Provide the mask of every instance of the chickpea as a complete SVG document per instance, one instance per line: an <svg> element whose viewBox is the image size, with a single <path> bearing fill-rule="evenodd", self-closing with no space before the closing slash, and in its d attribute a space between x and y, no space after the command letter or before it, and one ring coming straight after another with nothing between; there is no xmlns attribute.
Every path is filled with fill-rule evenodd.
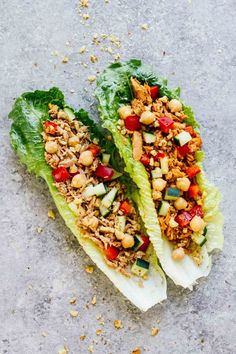
<svg viewBox="0 0 236 354"><path fill-rule="evenodd" d="M184 178L177 178L176 184L177 188L183 191L188 191L189 188L191 183L189 179L186 177L182 177Z"/></svg>
<svg viewBox="0 0 236 354"><path fill-rule="evenodd" d="M175 208L178 210L185 209L187 206L187 202L184 198L180 197L176 199L174 203Z"/></svg>
<svg viewBox="0 0 236 354"><path fill-rule="evenodd" d="M123 247L126 248L131 248L134 244L134 240L133 236L126 234L124 238L123 238L121 242Z"/></svg>
<svg viewBox="0 0 236 354"><path fill-rule="evenodd" d="M79 137L75 135L71 137L70 137L68 141L70 147L71 146L77 146L75 145L79 144Z"/></svg>
<svg viewBox="0 0 236 354"><path fill-rule="evenodd" d="M118 113L121 119L124 119L133 114L131 106L127 105L128 106L123 106L118 109Z"/></svg>
<svg viewBox="0 0 236 354"><path fill-rule="evenodd" d="M176 249L172 252L172 258L177 261L178 261L182 260L185 256L185 253L183 248L181 247L180 247Z"/></svg>
<svg viewBox="0 0 236 354"><path fill-rule="evenodd" d="M47 141L45 145L45 149L48 153L52 154L57 152L58 148L57 142L55 141Z"/></svg>
<svg viewBox="0 0 236 354"><path fill-rule="evenodd" d="M172 99L168 104L168 106L172 113L178 112L182 110L182 105L180 101L176 99Z"/></svg>
<svg viewBox="0 0 236 354"><path fill-rule="evenodd" d="M85 166L89 166L93 163L94 157L91 151L87 150L85 151L83 151L80 155L79 159L79 163L80 163Z"/></svg>
<svg viewBox="0 0 236 354"><path fill-rule="evenodd" d="M191 221L190 223L190 227L194 232L198 232L202 230L203 229L205 225L204 221L200 216L196 215L195 215Z"/></svg>
<svg viewBox="0 0 236 354"><path fill-rule="evenodd" d="M152 182L153 188L155 191L161 191L166 187L167 181L166 181L161 178L156 178L158 179L154 179Z"/></svg>
<svg viewBox="0 0 236 354"><path fill-rule="evenodd" d="M118 240L122 240L125 236L123 232L119 230L115 230L115 235Z"/></svg>
<svg viewBox="0 0 236 354"><path fill-rule="evenodd" d="M79 188L81 188L86 183L87 179L85 175L86 174L81 173L80 174L76 174L72 179L71 183L72 187Z"/></svg>
<svg viewBox="0 0 236 354"><path fill-rule="evenodd" d="M156 119L156 118L155 114L149 111L146 111L142 113L140 118L140 122L143 124L148 125L153 123Z"/></svg>

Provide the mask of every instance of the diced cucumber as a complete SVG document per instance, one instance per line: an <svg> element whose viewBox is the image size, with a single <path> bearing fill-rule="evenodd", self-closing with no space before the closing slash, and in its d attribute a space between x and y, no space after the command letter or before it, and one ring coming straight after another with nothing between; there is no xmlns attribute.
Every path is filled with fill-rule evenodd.
<svg viewBox="0 0 236 354"><path fill-rule="evenodd" d="M107 189L105 185L102 183L100 183L94 186L94 193L96 196L100 196L105 194L107 193Z"/></svg>
<svg viewBox="0 0 236 354"><path fill-rule="evenodd" d="M184 131L180 133L179 133L174 139L177 145L182 146L189 142L192 138L190 134L188 132Z"/></svg>
<svg viewBox="0 0 236 354"><path fill-rule="evenodd" d="M175 188L167 188L164 199L167 200L175 200L180 196L180 192L179 189Z"/></svg>
<svg viewBox="0 0 236 354"><path fill-rule="evenodd" d="M103 217L107 215L107 213L108 215L110 211L111 210L105 207L101 204L99 207L100 212Z"/></svg>
<svg viewBox="0 0 236 354"><path fill-rule="evenodd" d="M134 251L137 251L141 246L144 242L140 236L134 236L134 245L131 249Z"/></svg>
<svg viewBox="0 0 236 354"><path fill-rule="evenodd" d="M207 239L204 234L193 234L191 238L192 238L192 240L200 246L202 247L205 243L206 243Z"/></svg>
<svg viewBox="0 0 236 354"><path fill-rule="evenodd" d="M102 162L106 167L108 165L110 158L110 154L104 153L102 155Z"/></svg>
<svg viewBox="0 0 236 354"><path fill-rule="evenodd" d="M158 211L158 214L161 216L166 216L168 212L170 205L168 202L164 201L162 201Z"/></svg>
<svg viewBox="0 0 236 354"><path fill-rule="evenodd" d="M65 109L64 107L64 111L68 116L70 120L74 120L75 118L75 114L74 113L70 108L66 107Z"/></svg>
<svg viewBox="0 0 236 354"><path fill-rule="evenodd" d="M126 216L124 215L120 215L122 216L117 216L116 219L116 223L118 226L119 230L123 232L125 231L126 221Z"/></svg>
<svg viewBox="0 0 236 354"><path fill-rule="evenodd" d="M148 272L149 268L149 262L146 261L142 259L136 259L136 260L131 269L131 271L132 273L137 275L141 277L145 276Z"/></svg>
<svg viewBox="0 0 236 354"><path fill-rule="evenodd" d="M168 157L166 156L162 158L161 157L160 162L162 174L167 174L169 170L168 163Z"/></svg>
<svg viewBox="0 0 236 354"><path fill-rule="evenodd" d="M83 192L83 196L84 198L88 198L95 195L94 186L92 185L90 185L86 187Z"/></svg>
<svg viewBox="0 0 236 354"><path fill-rule="evenodd" d="M114 200L118 191L115 187L111 189L104 197L101 202L101 203L104 207L109 209L113 203Z"/></svg>
<svg viewBox="0 0 236 354"><path fill-rule="evenodd" d="M122 174L122 173L119 172L115 170L114 171L113 169L114 173L111 178L110 180L113 180L118 178L123 175Z"/></svg>
<svg viewBox="0 0 236 354"><path fill-rule="evenodd" d="M162 177L162 172L161 168L157 167L155 169L151 171L152 177L153 179Z"/></svg>
<svg viewBox="0 0 236 354"><path fill-rule="evenodd" d="M143 137L144 141L148 144L154 143L156 140L156 136L154 134L146 132L143 132Z"/></svg>

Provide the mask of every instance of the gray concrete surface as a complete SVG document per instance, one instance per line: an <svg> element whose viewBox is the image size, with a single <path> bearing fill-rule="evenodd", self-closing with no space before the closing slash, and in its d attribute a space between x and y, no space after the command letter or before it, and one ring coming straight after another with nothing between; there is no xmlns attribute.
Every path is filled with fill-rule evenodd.
<svg viewBox="0 0 236 354"><path fill-rule="evenodd" d="M87 353L89 345L93 344L94 353L128 354L136 347L140 347L142 353L158 354L187 353L236 353L235 297L236 291L235 273L236 227L235 215L236 119L235 83L236 65L235 41L236 23L236 1L232 0L127 1L123 0L97 1L90 0L90 6L81 12L91 16L81 24L81 15L78 11L78 0L38 0L32 1L0 0L0 51L1 163L1 190L0 275L0 354L54 354L65 344L72 354ZM176 287L169 281L169 299L142 315L117 291L100 271L95 269L94 274L87 274L84 270L85 266L92 263L77 244L59 216L53 221L48 219L47 210L55 207L43 182L26 173L11 150L8 134L10 125L7 116L14 99L24 91L40 88L44 89L57 85L63 90L69 103L82 106L97 115L93 95L94 84L88 84L87 77L96 73L113 60L111 53L101 50L101 46L114 48L114 54L120 53L122 59L137 57L154 66L173 86L181 85L183 98L193 107L197 117L201 123L206 155L205 167L210 179L218 185L223 194L222 210L225 216L225 246L222 254L215 254L213 268L209 277L199 282L192 293ZM94 33L114 34L121 39L121 47L117 48L106 40L98 46L91 43ZM121 319L124 327L118 331L113 328L114 319ZM68 313L71 308L79 310L78 318L72 319ZM161 330L155 338L150 335L151 328L156 326ZM98 55L98 62L94 64L88 61L91 54ZM77 305L70 305L68 301L71 296L77 296ZM96 317L99 313L104 317L104 325L100 324ZM99 327L104 330L103 336L96 336L95 332ZM97 303L94 307L90 303L94 293L97 297ZM84 44L89 51L81 55L79 50ZM139 27L145 23L150 27L145 31ZM68 56L69 60L67 64L62 63L63 56ZM79 338L83 333L86 337L83 343ZM80 61L88 64L87 68L82 67ZM43 228L41 233L36 232L38 227Z"/></svg>

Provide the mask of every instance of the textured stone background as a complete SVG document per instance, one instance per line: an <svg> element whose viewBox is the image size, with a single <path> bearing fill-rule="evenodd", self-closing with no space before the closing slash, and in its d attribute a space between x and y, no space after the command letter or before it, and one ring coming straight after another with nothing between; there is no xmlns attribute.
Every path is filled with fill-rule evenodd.
<svg viewBox="0 0 236 354"><path fill-rule="evenodd" d="M81 12L90 14L90 18L82 25L77 0L22 0L0 0L0 48L1 170L0 294L0 353L16 354L55 354L65 343L73 354L87 353L89 344L94 344L94 353L125 354L140 346L142 353L158 354L187 353L236 353L235 309L236 303L235 260L236 240L235 201L236 103L235 98L236 48L236 4L235 0L181 0L137 1L112 0L108 3L102 0L90 0L90 7ZM27 174L19 164L9 145L8 133L10 125L7 116L15 97L25 91L40 88L44 89L57 85L63 90L69 103L82 106L96 115L96 107L92 93L95 85L87 82L88 75L94 75L113 59L112 54L101 50L101 46L110 47L124 59L136 57L154 66L161 75L168 78L171 86L181 85L183 98L192 106L202 126L206 155L205 167L210 179L218 185L223 194L222 210L225 216L225 246L222 254L215 254L212 272L206 280L200 280L193 293L176 287L169 280L169 298L143 315L129 303L111 284L99 270L90 275L84 271L85 266L92 263L77 244L59 216L53 221L47 218L47 209L55 207L43 182ZM98 46L91 44L94 33L114 34L120 38L122 44L119 50L106 41ZM114 319L122 319L123 329L115 331L113 324ZM79 317L73 320L68 313L71 308L79 310ZM99 61L95 65L88 62L90 54L97 54ZM152 326L160 327L160 333L155 337L151 337L150 332ZM69 305L68 300L75 295L78 300L76 306ZM104 335L97 338L94 331L99 328L104 328ZM100 325L96 319L97 314L104 316L104 326ZM87 45L88 52L80 56L79 47ZM90 305L93 294L97 294L97 306ZM63 56L68 56L69 61L66 65L62 63ZM83 334L87 335L83 343L78 337ZM148 30L144 30L139 26L148 23ZM81 61L89 64L86 69L81 65ZM43 229L39 235L36 230L39 226Z"/></svg>

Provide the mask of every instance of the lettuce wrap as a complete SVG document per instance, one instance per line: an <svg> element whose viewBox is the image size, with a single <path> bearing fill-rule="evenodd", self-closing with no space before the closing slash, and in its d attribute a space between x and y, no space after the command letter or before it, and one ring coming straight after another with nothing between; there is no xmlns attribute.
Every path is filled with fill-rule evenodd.
<svg viewBox="0 0 236 354"><path fill-rule="evenodd" d="M166 96L169 100L176 99L182 103L183 111L186 116L185 123L199 132L200 125L195 119L192 109L180 100L180 89L170 89L167 85L167 81L162 79L153 72L151 68L145 65L139 60L134 59L124 63L116 63L109 66L99 77L97 81L96 95L99 105L100 116L103 127L109 130L112 134L114 141L125 164L125 169L138 187L137 199L142 218L161 265L165 273L173 280L175 284L191 289L198 279L209 274L211 267L211 257L210 253L215 249L222 249L223 243L223 217L219 210L219 205L221 197L220 192L208 181L202 168L203 158L203 152L199 150L196 154L196 159L197 163L201 168L201 172L197 175L196 179L204 199L203 212L204 210L204 221L207 222L207 241L201 248L202 263L198 266L191 257L187 255L182 261L177 261L172 258L173 246L162 233L152 195L151 186L147 172L143 164L133 158L131 138L121 134L120 125L120 118L118 114L118 109L124 105L129 105L134 97L131 85L131 78L137 79L142 84L152 86L158 86L159 90L159 97Z"/></svg>
<svg viewBox="0 0 236 354"><path fill-rule="evenodd" d="M75 236L84 250L92 260L107 276L120 291L136 306L144 312L152 306L166 298L166 281L164 273L158 264L156 256L151 244L148 251L149 252L150 270L148 278L140 280L140 278L135 276L128 277L118 272L107 264L104 259L104 255L96 244L89 239L82 236L81 231L76 222L78 217L74 213L64 198L59 194L52 177L52 169L45 160L43 140L42 135L43 123L49 119L48 108L48 104L53 104L63 109L67 106L62 93L58 88L53 88L48 91L43 91L27 92L18 97L8 117L13 121L10 133L11 143L22 164L26 166L28 171L44 179L60 214L71 231ZM88 127L89 132L91 136L99 141L101 146L113 156L117 156L113 144L104 137L104 132L100 130L94 122L89 118L87 113L83 110L76 112L70 109L71 115ZM121 177L123 183L130 185L130 181L125 177ZM117 157L111 161L116 164L115 168L120 169L117 165ZM142 286L139 285L142 280Z"/></svg>

